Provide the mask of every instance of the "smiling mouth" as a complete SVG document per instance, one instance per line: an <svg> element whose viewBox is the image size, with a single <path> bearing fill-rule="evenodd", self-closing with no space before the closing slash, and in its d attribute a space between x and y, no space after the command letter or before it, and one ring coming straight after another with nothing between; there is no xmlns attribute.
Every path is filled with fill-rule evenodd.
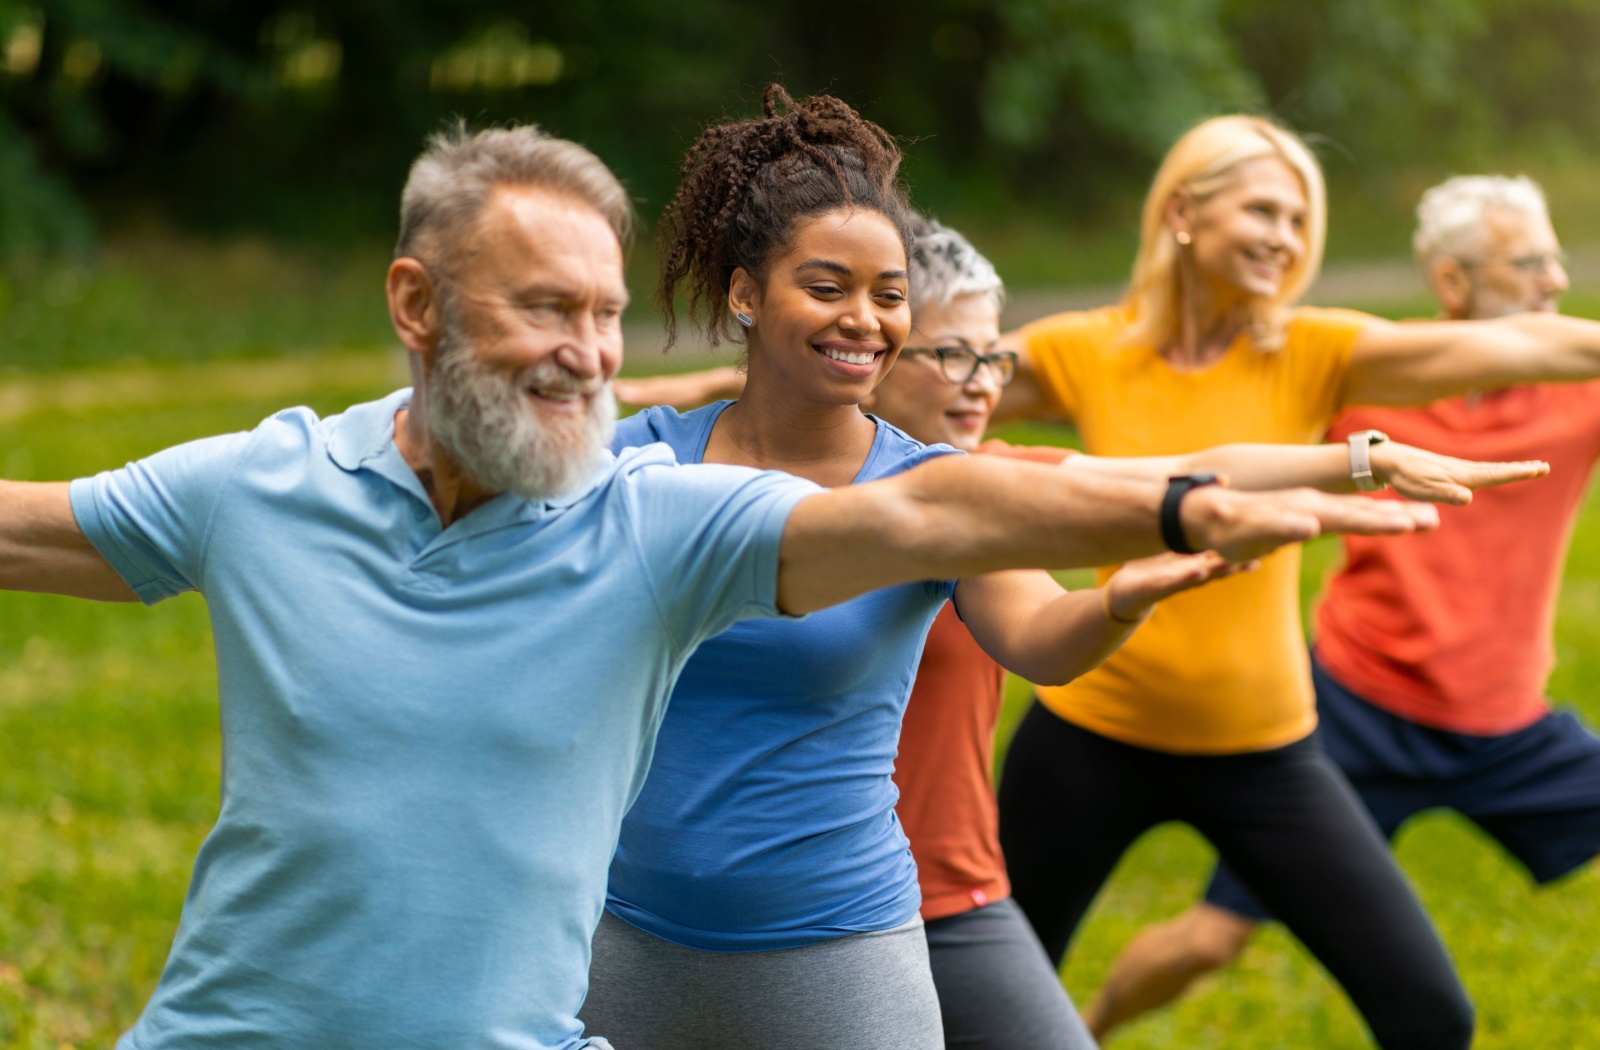
<svg viewBox="0 0 1600 1050"><path fill-rule="evenodd" d="M825 356L833 360L848 364L859 365L868 365L874 362L882 351L848 351L832 347L819 347L819 351Z"/></svg>
<svg viewBox="0 0 1600 1050"><path fill-rule="evenodd" d="M1270 272L1275 275L1281 275L1286 269L1286 263L1281 259L1274 256L1264 256L1255 252L1248 251L1244 253L1246 260L1256 267Z"/></svg>

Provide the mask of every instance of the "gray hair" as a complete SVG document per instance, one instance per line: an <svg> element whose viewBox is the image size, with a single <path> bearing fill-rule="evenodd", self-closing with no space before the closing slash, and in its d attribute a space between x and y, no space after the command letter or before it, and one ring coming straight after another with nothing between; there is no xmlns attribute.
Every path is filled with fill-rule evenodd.
<svg viewBox="0 0 1600 1050"><path fill-rule="evenodd" d="M430 137L424 150L412 166L402 193L400 232L394 255L416 257L427 263L450 260L475 231L478 218L494 190L503 185L532 186L579 199L597 209L623 243L627 243L633 224L633 206L622 183L596 155L577 143L550 136L532 123L470 132L464 121Z"/></svg>
<svg viewBox="0 0 1600 1050"><path fill-rule="evenodd" d="M909 262L910 301L913 313L928 305L946 305L958 296L969 294L988 294L998 309L1003 304L1004 286L993 265L961 233L921 214L913 214L911 224L915 239Z"/></svg>
<svg viewBox="0 0 1600 1050"><path fill-rule="evenodd" d="M1419 262L1425 265L1437 257L1464 258L1483 250L1487 232L1484 227L1485 213L1493 208L1508 209L1538 216L1548 216L1546 201L1540 186L1526 176L1456 176L1426 191L1417 206L1417 226L1413 240L1414 252Z"/></svg>

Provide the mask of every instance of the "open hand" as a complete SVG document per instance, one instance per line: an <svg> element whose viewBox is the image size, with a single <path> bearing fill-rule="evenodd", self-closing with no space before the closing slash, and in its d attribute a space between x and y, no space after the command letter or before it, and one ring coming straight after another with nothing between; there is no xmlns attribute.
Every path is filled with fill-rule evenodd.
<svg viewBox="0 0 1600 1050"><path fill-rule="evenodd" d="M1169 553L1134 560L1123 564L1106 582L1106 609L1114 620L1129 622L1142 618L1163 598L1239 572L1252 571L1260 565L1256 560L1241 564L1229 562L1218 553L1208 550L1192 555Z"/></svg>
<svg viewBox="0 0 1600 1050"><path fill-rule="evenodd" d="M1479 462L1442 455L1401 443L1387 442L1371 447L1371 459L1374 477L1394 488L1397 493L1409 499L1456 505L1470 504L1473 490L1541 477L1549 472L1549 464L1541 461L1503 462Z"/></svg>
<svg viewBox="0 0 1600 1050"><path fill-rule="evenodd" d="M1438 526L1438 509L1428 504L1328 494L1307 488L1260 492L1239 492L1216 485L1191 490L1180 507L1183 532L1193 548L1217 551L1226 561L1242 563L1257 559L1286 544L1302 542L1323 534L1390 535L1429 530Z"/></svg>

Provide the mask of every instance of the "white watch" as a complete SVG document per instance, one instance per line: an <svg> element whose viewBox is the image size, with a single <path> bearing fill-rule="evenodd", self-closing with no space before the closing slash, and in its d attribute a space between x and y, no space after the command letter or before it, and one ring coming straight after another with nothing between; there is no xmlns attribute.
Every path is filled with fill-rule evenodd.
<svg viewBox="0 0 1600 1050"><path fill-rule="evenodd" d="M1347 439L1349 454L1351 477L1358 490L1365 492L1377 491L1387 486L1376 479L1371 468L1370 453L1371 446L1388 441L1388 435L1375 429L1369 429L1350 434Z"/></svg>

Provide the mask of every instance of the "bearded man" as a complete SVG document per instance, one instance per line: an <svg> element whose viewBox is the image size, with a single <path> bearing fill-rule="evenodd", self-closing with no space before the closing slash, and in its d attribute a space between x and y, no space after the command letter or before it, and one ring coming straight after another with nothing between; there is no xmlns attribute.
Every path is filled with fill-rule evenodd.
<svg viewBox="0 0 1600 1050"><path fill-rule="evenodd" d="M577 1017L621 818L642 782L667 695L695 645L741 618L805 613L884 585L1015 567L1093 565L1160 552L1163 525L1238 562L1327 528L1405 531L1434 522L1433 511L1308 492L1244 495L1213 485L1165 502L1159 485L1082 477L1036 465L938 461L887 481L828 492L786 475L725 466L678 467L660 444L611 455L612 377L621 363L627 192L583 147L518 127L437 136L410 171L386 293L394 329L411 356L415 386L324 420L301 408L277 414L251 432L201 440L72 484L0 483L0 588L150 603L193 589L209 602L219 667L225 761L220 816L199 853L174 946L157 989L121 1050L395 1048L561 1050L588 1045Z"/></svg>

